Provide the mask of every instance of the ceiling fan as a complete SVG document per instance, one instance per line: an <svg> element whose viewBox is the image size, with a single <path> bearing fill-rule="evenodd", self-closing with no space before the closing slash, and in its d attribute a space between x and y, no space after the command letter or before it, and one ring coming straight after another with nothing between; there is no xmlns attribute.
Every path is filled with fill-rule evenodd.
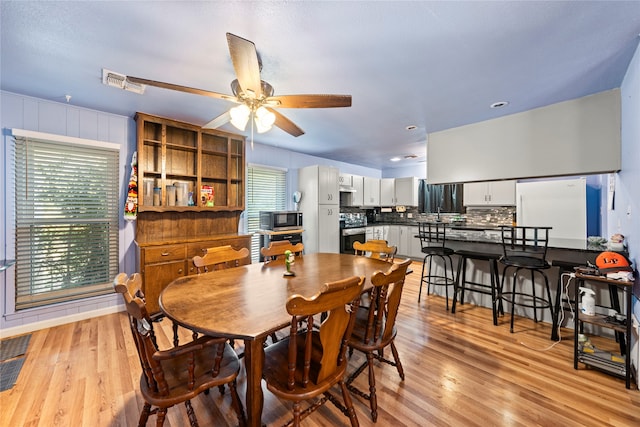
<svg viewBox="0 0 640 427"><path fill-rule="evenodd" d="M230 54L237 78L231 82L232 95L223 94L211 91L129 76L126 78L130 82L212 97L234 102L239 105L222 114L205 124L202 128L216 128L230 122L240 130L244 130L247 123L251 118L252 132L254 121L259 133L269 130L273 124L295 137L303 135L304 131L294 123L276 110L276 108L318 108L351 107L351 95L334 95L312 94L286 95L274 96L272 85L260 79L262 64L254 43L231 33L226 33Z"/></svg>

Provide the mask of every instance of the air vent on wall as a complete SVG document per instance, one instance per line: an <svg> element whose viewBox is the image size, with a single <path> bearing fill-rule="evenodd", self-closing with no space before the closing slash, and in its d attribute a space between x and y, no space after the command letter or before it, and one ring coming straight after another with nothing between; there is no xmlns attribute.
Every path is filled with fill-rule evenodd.
<svg viewBox="0 0 640 427"><path fill-rule="evenodd" d="M106 85L122 89L136 93L143 94L145 90L146 86L142 84L134 83L128 81L126 75L115 72L106 69L102 69L102 83Z"/></svg>

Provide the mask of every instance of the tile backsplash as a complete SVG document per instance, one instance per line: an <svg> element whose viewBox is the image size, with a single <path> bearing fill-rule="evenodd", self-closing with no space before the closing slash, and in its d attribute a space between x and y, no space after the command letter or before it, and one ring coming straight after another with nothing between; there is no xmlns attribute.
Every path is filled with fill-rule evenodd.
<svg viewBox="0 0 640 427"><path fill-rule="evenodd" d="M516 210L515 206L507 206L505 207L479 207L467 208L466 213L462 214L440 214L440 219L444 222L450 222L454 219L464 218L467 225L480 226L489 226L510 225L512 222L512 217ZM421 221L434 221L438 218L436 214L429 214L419 213L417 207L407 207L405 212L401 213L397 212L393 208L391 212L380 212L380 208L376 208L376 222L393 223L401 224L406 223L413 223ZM349 207L340 207L341 212L366 212L365 209Z"/></svg>

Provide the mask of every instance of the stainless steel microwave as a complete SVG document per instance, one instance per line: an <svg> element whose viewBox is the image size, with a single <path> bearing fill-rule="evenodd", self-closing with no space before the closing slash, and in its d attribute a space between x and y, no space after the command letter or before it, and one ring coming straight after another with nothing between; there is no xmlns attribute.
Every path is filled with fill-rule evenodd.
<svg viewBox="0 0 640 427"><path fill-rule="evenodd" d="M260 211L260 229L265 230L289 230L302 228L302 213L295 211Z"/></svg>

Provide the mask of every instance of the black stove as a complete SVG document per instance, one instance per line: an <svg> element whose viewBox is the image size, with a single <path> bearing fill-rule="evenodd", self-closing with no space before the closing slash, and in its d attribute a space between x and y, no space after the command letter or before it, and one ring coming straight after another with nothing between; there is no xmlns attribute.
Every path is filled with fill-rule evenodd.
<svg viewBox="0 0 640 427"><path fill-rule="evenodd" d="M353 246L353 242L358 241L362 243L366 242L366 231L367 219L364 213L340 213L340 227L341 231L340 242L340 253L355 253Z"/></svg>

